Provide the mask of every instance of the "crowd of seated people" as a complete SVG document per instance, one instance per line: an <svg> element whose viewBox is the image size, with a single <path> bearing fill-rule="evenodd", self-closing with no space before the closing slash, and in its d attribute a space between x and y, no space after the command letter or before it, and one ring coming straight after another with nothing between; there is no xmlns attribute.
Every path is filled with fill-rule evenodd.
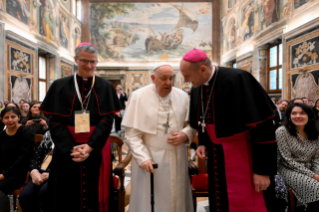
<svg viewBox="0 0 319 212"><path fill-rule="evenodd" d="M21 101L20 106L13 102L7 102L5 106L0 102L1 109L0 132L0 212L4 211L8 212L10 204L7 195L22 185L26 178L28 170L30 173L30 179L20 196L19 200L21 207L24 212L32 211L48 211L48 198L47 189L50 167L54 145L52 141L48 127L48 119L38 110L42 102L34 101L30 103L26 101ZM319 100L313 101L306 98L296 98L290 101L286 100L275 101L279 104L275 112L274 125L276 129L276 136L278 148L278 172L275 178L278 203L278 211L284 212L288 202L288 193L287 189L291 189L300 205L295 211L306 211L308 212L317 211L319 207L319 142L318 138L319 132L317 123L319 118ZM38 147L34 150L34 134L44 134L44 138Z"/></svg>

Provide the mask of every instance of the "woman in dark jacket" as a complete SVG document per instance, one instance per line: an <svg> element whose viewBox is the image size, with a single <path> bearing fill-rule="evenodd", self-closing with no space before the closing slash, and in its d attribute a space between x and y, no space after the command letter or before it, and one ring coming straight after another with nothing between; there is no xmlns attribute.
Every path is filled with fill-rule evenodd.
<svg viewBox="0 0 319 212"><path fill-rule="evenodd" d="M32 157L30 165L31 179L27 185L23 190L19 198L20 205L23 211L24 212L40 212L40 210L46 212L49 210L48 206L49 206L48 202L50 201L47 190L50 167L50 164L54 147L54 144L51 138L50 131L47 131L44 136L42 141Z"/></svg>
<svg viewBox="0 0 319 212"><path fill-rule="evenodd" d="M39 106L40 108L41 104L40 102L32 102L31 105L30 110L26 118L23 119L21 123L26 126L30 128L35 134L40 134L44 135L44 134L48 129L49 120L45 117L43 113L39 111Z"/></svg>
<svg viewBox="0 0 319 212"><path fill-rule="evenodd" d="M0 131L0 212L10 212L9 200L7 195L13 192L14 190L19 188L25 182L29 166L30 160L34 151L34 134L26 127L19 124L20 116L20 112L18 108L12 107L7 107L1 111L1 118L3 122L7 127L5 131Z"/></svg>

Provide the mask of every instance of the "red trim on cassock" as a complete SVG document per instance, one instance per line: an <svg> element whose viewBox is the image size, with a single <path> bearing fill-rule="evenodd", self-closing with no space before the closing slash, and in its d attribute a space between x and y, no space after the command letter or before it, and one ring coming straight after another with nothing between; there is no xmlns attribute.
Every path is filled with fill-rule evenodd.
<svg viewBox="0 0 319 212"><path fill-rule="evenodd" d="M276 143L278 141L275 140L273 141L260 142L254 141L254 142L258 144L265 144Z"/></svg>
<svg viewBox="0 0 319 212"><path fill-rule="evenodd" d="M102 122L103 122L112 127L112 125L107 122L103 120L99 120Z"/></svg>
<svg viewBox="0 0 319 212"><path fill-rule="evenodd" d="M66 117L70 117L72 114L74 103L76 95L76 92L75 92L72 103L71 110L71 111L70 115L65 115L57 113L44 111L45 110L39 110L42 112L46 114L58 115L61 116Z"/></svg>
<svg viewBox="0 0 319 212"><path fill-rule="evenodd" d="M253 123L247 124L245 125L248 127L256 127L258 123L259 124L262 123L274 117L275 117L275 115L271 115L271 116L261 121Z"/></svg>
<svg viewBox="0 0 319 212"><path fill-rule="evenodd" d="M113 111L106 113L101 114L100 111L100 109L98 100L97 95L93 86L93 91L95 95L97 103L99 115L101 116L113 113L114 114L122 110L121 108L121 110Z"/></svg>

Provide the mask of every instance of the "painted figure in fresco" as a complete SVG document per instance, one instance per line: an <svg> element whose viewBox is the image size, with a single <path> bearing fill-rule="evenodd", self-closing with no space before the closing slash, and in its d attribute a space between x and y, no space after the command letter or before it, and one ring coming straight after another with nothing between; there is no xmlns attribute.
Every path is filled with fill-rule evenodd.
<svg viewBox="0 0 319 212"><path fill-rule="evenodd" d="M248 5L245 9L244 19L243 23L241 27L240 33L243 40L244 41L250 37L253 33L253 29L249 28L254 26L253 25L253 23L251 26L250 19L253 8L253 6L252 5Z"/></svg>
<svg viewBox="0 0 319 212"><path fill-rule="evenodd" d="M292 16L293 10L294 0L288 0L287 4L286 5L283 10L283 17L286 18L290 18Z"/></svg>
<svg viewBox="0 0 319 212"><path fill-rule="evenodd" d="M68 49L68 40L69 34L67 24L68 21L66 17L64 17L61 13L60 18L60 42L61 46L62 46L67 49Z"/></svg>
<svg viewBox="0 0 319 212"><path fill-rule="evenodd" d="M0 11L4 11L4 9L3 0L0 0Z"/></svg>
<svg viewBox="0 0 319 212"><path fill-rule="evenodd" d="M236 22L234 18L233 17L230 21L228 35L227 33L228 46L228 50L232 49L233 47L234 49L234 45L236 40L236 31L235 22Z"/></svg>
<svg viewBox="0 0 319 212"><path fill-rule="evenodd" d="M12 101L17 102L18 102L22 99L29 100L30 98L30 88L28 83L26 79L26 78L21 77L17 77L14 81L14 83L10 82L13 84L12 91Z"/></svg>
<svg viewBox="0 0 319 212"><path fill-rule="evenodd" d="M77 28L75 28L75 46L77 46L81 43L81 39L80 30Z"/></svg>
<svg viewBox="0 0 319 212"><path fill-rule="evenodd" d="M7 9L7 13L16 18L22 22L28 25L28 20L31 15L29 10L28 7L28 0L7 0L6 5Z"/></svg>
<svg viewBox="0 0 319 212"><path fill-rule="evenodd" d="M266 27L267 27L273 23L277 22L279 19L279 8L280 4L279 0L264 0L263 5L263 10L261 20L262 21L265 23Z"/></svg>
<svg viewBox="0 0 319 212"><path fill-rule="evenodd" d="M54 7L52 7L47 0L44 1L44 6L42 6L41 15L42 20L43 34L42 33L40 34L45 35L46 40L48 43L55 40L53 34L52 35L54 25L53 22L53 13L52 11Z"/></svg>

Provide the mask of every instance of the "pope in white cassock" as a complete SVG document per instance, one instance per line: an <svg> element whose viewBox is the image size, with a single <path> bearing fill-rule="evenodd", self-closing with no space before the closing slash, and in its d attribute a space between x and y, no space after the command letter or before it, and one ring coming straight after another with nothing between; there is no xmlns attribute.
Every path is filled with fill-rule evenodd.
<svg viewBox="0 0 319 212"><path fill-rule="evenodd" d="M160 63L155 66L154 71L151 77L154 84L146 86L132 93L122 123L126 127L125 133L127 140L127 144L130 149L133 156L132 164L131 191L129 210L131 212L151 212L150 197L150 172L154 173L154 188L155 212L193 212L192 198L190 181L188 175L188 166L187 147L191 142L196 132L188 124L189 100L187 93L179 89L172 87L173 83L173 68L167 63ZM152 163L158 163L158 169L153 169Z"/></svg>

